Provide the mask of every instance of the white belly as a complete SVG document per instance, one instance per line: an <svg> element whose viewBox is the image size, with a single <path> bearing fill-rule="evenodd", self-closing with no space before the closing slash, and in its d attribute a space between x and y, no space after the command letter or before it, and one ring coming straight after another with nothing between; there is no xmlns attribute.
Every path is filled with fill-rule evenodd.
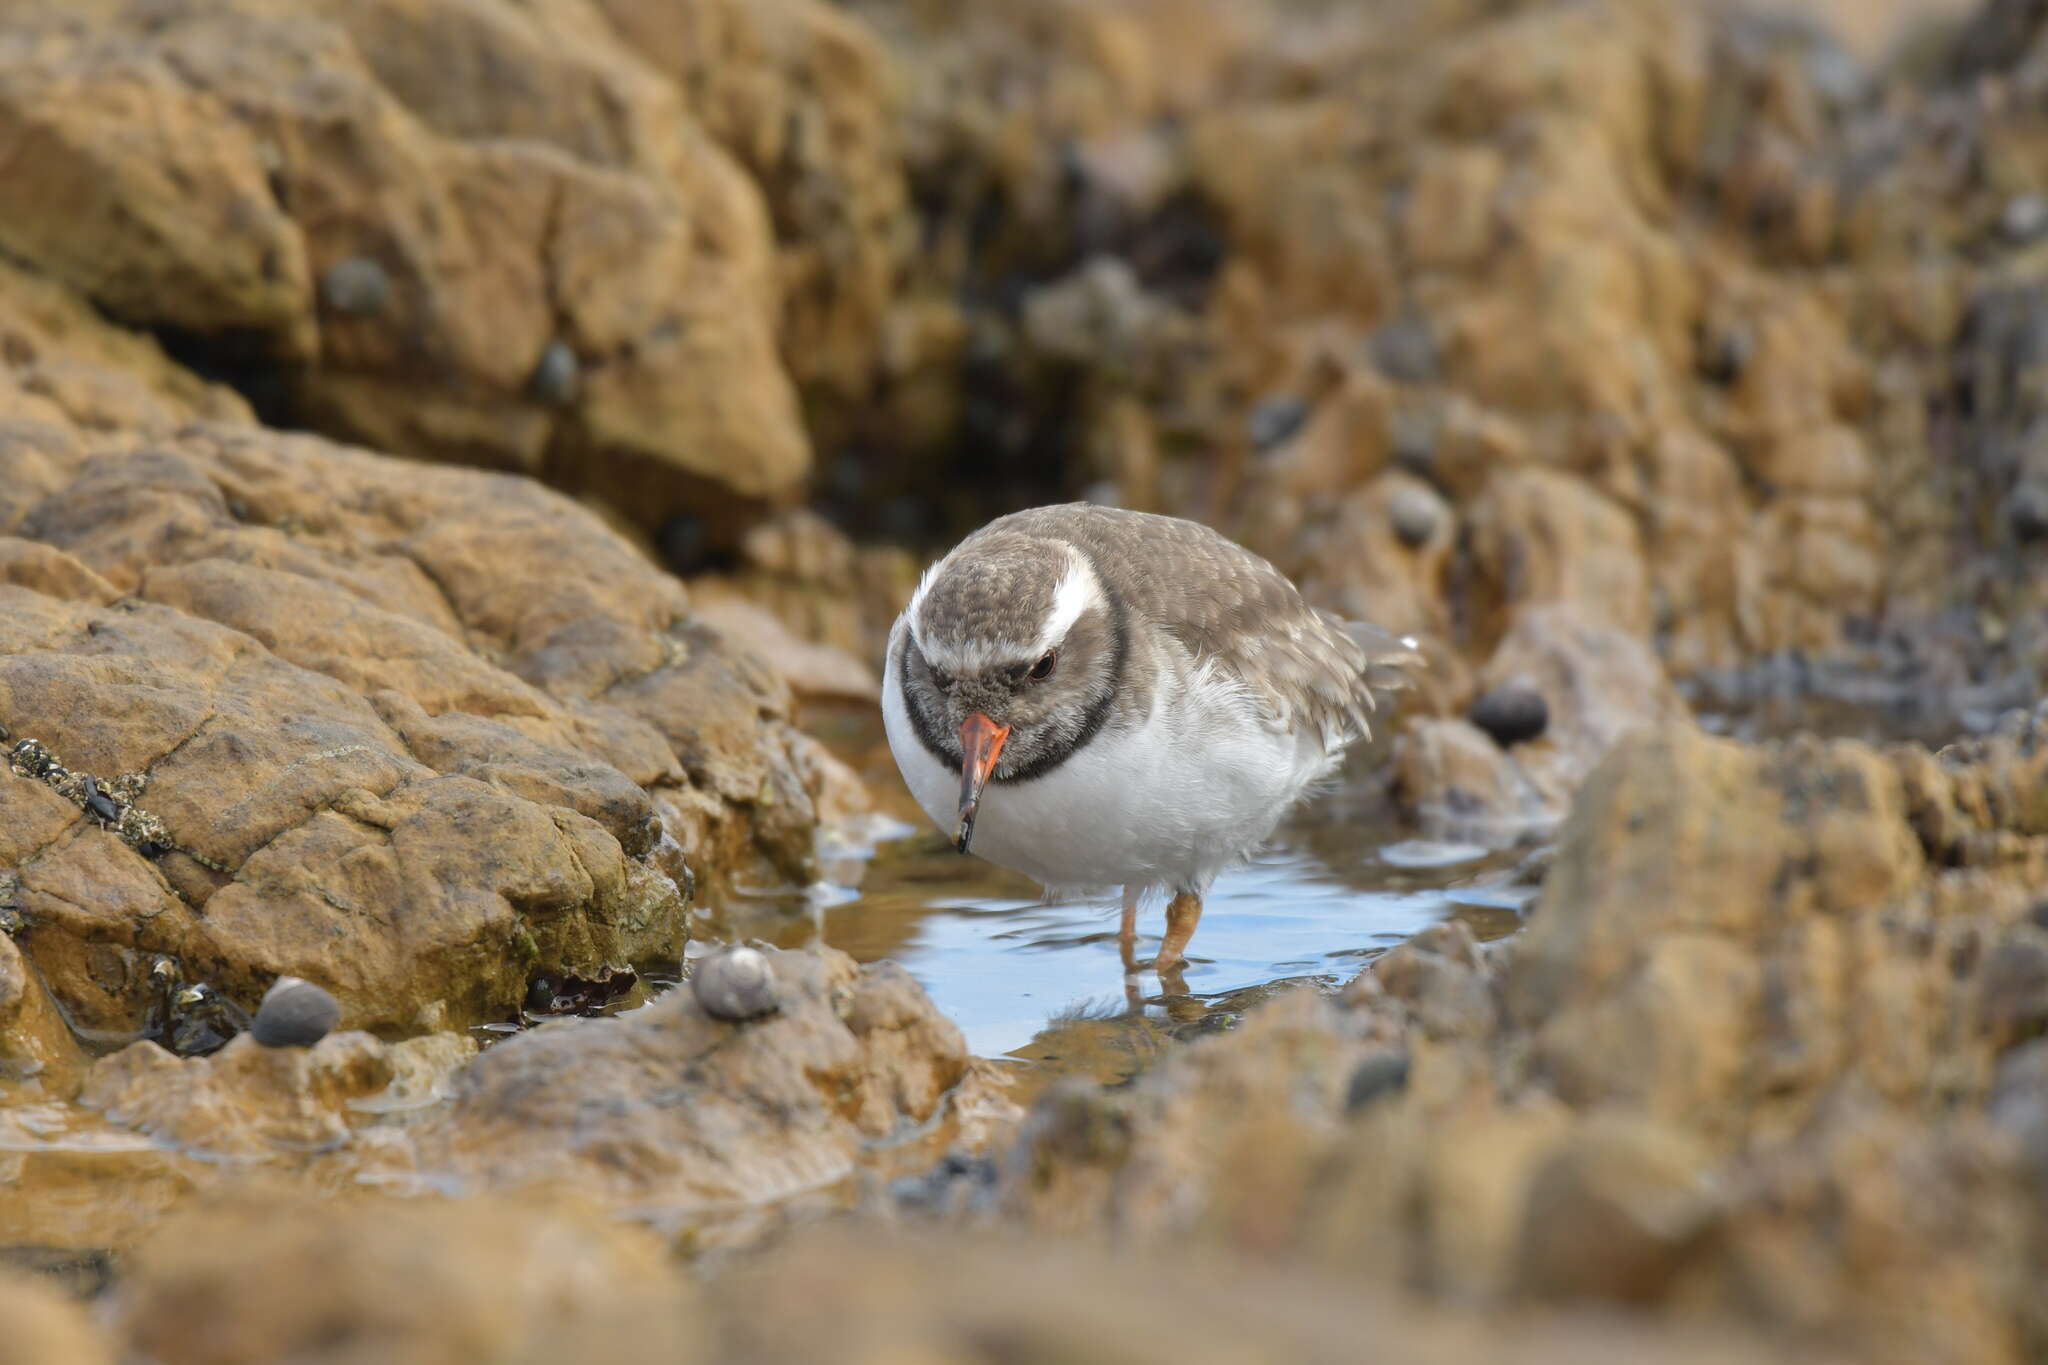
<svg viewBox="0 0 2048 1365"><path fill-rule="evenodd" d="M1261 722L1241 695L1191 679L1165 690L1175 704L1158 707L1142 726L1120 733L1101 733L1054 770L1030 782L988 784L977 817L971 852L1059 891L1080 891L1132 884L1198 890L1262 843L1307 787L1334 765L1337 756L1325 752L1321 736L1282 733ZM960 774L933 757L915 736L892 665L885 675L883 710L891 750L910 790L935 825L950 836L956 824Z"/></svg>

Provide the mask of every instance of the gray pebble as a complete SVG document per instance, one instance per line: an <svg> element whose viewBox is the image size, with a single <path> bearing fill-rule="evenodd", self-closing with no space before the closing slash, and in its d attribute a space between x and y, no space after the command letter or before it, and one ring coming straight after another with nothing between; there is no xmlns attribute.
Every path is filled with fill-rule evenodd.
<svg viewBox="0 0 2048 1365"><path fill-rule="evenodd" d="M2008 497L2005 510L2007 522L2016 538L2025 544L2048 539L2048 481L2028 480L2020 483Z"/></svg>
<svg viewBox="0 0 2048 1365"><path fill-rule="evenodd" d="M1389 503L1389 516L1394 531L1403 544L1412 549L1420 548L1435 537L1442 520L1439 504L1429 493L1411 485L1405 485L1394 491Z"/></svg>
<svg viewBox="0 0 2048 1365"><path fill-rule="evenodd" d="M1255 449L1262 450L1270 449L1291 437L1304 423L1308 414L1308 405L1297 397L1282 395L1265 399L1255 407L1248 418L1247 433Z"/></svg>
<svg viewBox="0 0 2048 1365"><path fill-rule="evenodd" d="M779 1007L777 986L771 965L765 955L752 947L736 946L698 960L692 975L692 994L703 1009L713 1017L730 1022L743 1022L775 1012Z"/></svg>
<svg viewBox="0 0 2048 1365"><path fill-rule="evenodd" d="M352 316L373 316L383 311L390 299L391 283L387 270L377 261L366 256L353 256L338 262L323 272L320 287L323 299L334 312Z"/></svg>
<svg viewBox="0 0 2048 1365"><path fill-rule="evenodd" d="M2015 242L2028 242L2048 232L2048 195L2036 194L2024 194L2015 197L2007 203L2001 216L2001 225L2005 234Z"/></svg>
<svg viewBox="0 0 2048 1365"><path fill-rule="evenodd" d="M1469 714L1470 721L1504 747L1536 738L1544 733L1548 722L1548 705L1541 692L1527 683L1509 682L1491 689L1474 703Z"/></svg>
<svg viewBox="0 0 2048 1365"><path fill-rule="evenodd" d="M258 1043L267 1047L311 1047L331 1032L340 1019L340 1005L329 992L311 982L291 976L282 976L266 991L250 1031Z"/></svg>
<svg viewBox="0 0 2048 1365"><path fill-rule="evenodd" d="M558 339L550 342L543 351L530 379L530 391L536 400L552 406L564 406L574 401L579 388L580 364L574 351L564 342Z"/></svg>

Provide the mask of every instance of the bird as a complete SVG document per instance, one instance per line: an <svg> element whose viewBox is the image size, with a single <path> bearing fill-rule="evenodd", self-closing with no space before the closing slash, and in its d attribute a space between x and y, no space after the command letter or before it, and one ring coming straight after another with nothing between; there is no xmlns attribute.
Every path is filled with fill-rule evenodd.
<svg viewBox="0 0 2048 1365"><path fill-rule="evenodd" d="M1297 802L1335 769L1347 747L1369 736L1375 689L1402 685L1420 659L1417 641L1317 609L1273 564L1195 520L1085 503L1030 508L994 519L930 566L890 630L881 705L887 741L912 796L956 848L1026 875L1057 895L1123 889L1119 945L1127 979L1135 971L1136 920L1142 897L1158 888L1168 893L1165 930L1153 966L1168 991L1185 994L1184 958L1214 878L1258 849Z"/></svg>

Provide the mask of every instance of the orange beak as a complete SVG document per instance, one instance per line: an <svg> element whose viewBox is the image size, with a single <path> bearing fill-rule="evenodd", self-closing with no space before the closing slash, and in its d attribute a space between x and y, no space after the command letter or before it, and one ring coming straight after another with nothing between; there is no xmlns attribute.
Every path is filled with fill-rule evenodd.
<svg viewBox="0 0 2048 1365"><path fill-rule="evenodd" d="M975 712L963 722L960 732L960 745L963 758L955 845L959 852L967 853L972 837L974 823L983 790L991 775L1010 731L1008 726L999 725L980 712Z"/></svg>

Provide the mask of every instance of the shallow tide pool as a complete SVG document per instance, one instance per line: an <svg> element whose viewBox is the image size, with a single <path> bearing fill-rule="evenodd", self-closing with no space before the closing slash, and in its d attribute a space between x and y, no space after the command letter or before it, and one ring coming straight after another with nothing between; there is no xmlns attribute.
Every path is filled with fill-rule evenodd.
<svg viewBox="0 0 2048 1365"><path fill-rule="evenodd" d="M789 948L821 940L865 962L891 958L907 967L983 1056L1039 1060L1112 1080L1129 1074L1167 1039L1231 1025L1249 1003L1293 982L1341 985L1375 955L1440 919L1459 916L1483 939L1513 931L1531 891L1514 877L1520 854L1421 840L1395 823L1372 778L1375 754L1359 755L1332 789L1305 803L1252 862L1224 873L1209 895L1185 973L1186 993L1170 992L1149 969L1126 979L1116 944L1118 906L1114 898L1049 904L1030 880L954 851L914 808L866 720L850 713L820 727L866 777L882 808L870 829L828 851L825 882L801 892L783 889L733 894L700 927L707 940L756 939ZM1163 900L1154 898L1141 910L1139 958L1147 961L1163 927Z"/></svg>

